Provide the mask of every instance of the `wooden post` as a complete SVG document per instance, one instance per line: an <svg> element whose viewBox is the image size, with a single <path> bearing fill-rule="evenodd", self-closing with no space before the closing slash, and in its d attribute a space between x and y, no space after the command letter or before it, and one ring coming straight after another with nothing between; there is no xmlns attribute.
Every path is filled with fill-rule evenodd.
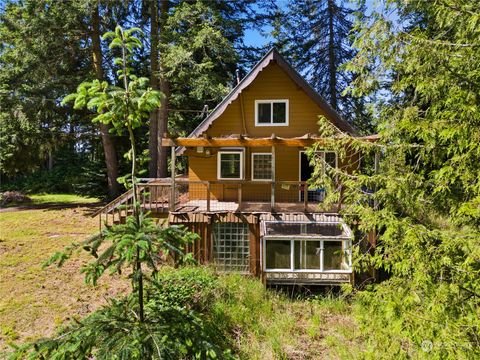
<svg viewBox="0 0 480 360"><path fill-rule="evenodd" d="M276 185L275 180L275 146L272 146L271 151L272 155L271 174L272 183L271 184L271 210L273 213L275 206L275 189Z"/></svg>
<svg viewBox="0 0 480 360"><path fill-rule="evenodd" d="M176 157L175 148L173 145L171 148L171 188L170 211L174 211L175 209L175 198L176 186L175 181Z"/></svg>
<svg viewBox="0 0 480 360"><path fill-rule="evenodd" d="M380 154L378 149L376 152L375 150L374 165L374 172L376 176L379 172L379 170ZM374 209L376 210L378 207L378 202L375 196L374 198ZM376 191L377 191L377 187L375 185L374 191L374 197L375 195Z"/></svg>
<svg viewBox="0 0 480 360"><path fill-rule="evenodd" d="M308 210L308 184L305 182L303 185L304 203L304 211L307 212Z"/></svg>
<svg viewBox="0 0 480 360"><path fill-rule="evenodd" d="M210 181L208 181L207 184L207 198L206 196L207 202L207 212L210 212L210 200L211 196L210 194L211 190Z"/></svg>
<svg viewBox="0 0 480 360"><path fill-rule="evenodd" d="M238 210L241 211L242 205L242 185L240 182L238 185Z"/></svg>

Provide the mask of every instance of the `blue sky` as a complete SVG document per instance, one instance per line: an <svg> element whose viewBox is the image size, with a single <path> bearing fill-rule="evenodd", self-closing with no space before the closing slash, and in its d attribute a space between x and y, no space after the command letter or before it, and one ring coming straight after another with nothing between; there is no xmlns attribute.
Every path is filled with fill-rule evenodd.
<svg viewBox="0 0 480 360"><path fill-rule="evenodd" d="M269 36L264 36L261 31L264 33L269 31L271 29L265 28L261 29L249 29L245 32L245 36L244 40L246 45L260 47L264 45L273 40L273 38ZM383 4L378 0L366 0L365 3L368 14L375 10L379 11L383 8ZM275 0L276 4L281 8L286 8L289 0L281 0ZM392 14L389 16L393 16L394 20L396 18L395 14ZM291 2L296 0L290 0Z"/></svg>

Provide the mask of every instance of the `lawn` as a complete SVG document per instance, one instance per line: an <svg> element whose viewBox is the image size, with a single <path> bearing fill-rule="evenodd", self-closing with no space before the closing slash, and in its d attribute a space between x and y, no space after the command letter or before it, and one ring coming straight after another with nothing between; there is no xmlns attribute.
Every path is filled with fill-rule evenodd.
<svg viewBox="0 0 480 360"><path fill-rule="evenodd" d="M89 258L84 254L79 254L61 268L53 267L42 269L42 263L54 253L74 241L81 241L98 230L98 220L89 216L95 208L85 207L84 203L94 203L96 199L78 197L73 195L32 195L35 204L48 204L57 205L51 208L14 211L0 213L0 350L5 349L9 341L25 341L52 334L56 326L76 316L82 316L105 303L105 297L121 292L128 288L128 283L122 279L106 277L94 288L84 284L83 277L79 272L79 267Z"/></svg>
<svg viewBox="0 0 480 360"><path fill-rule="evenodd" d="M106 303L105 298L128 292L129 284L125 278L104 276L96 287L85 285L78 268L89 259L86 254L78 254L61 268L53 267L42 269L42 263L52 254L72 242L84 239L98 230L98 221L89 215L99 207L88 205L96 200L62 195L42 195L33 197L37 203L52 204L56 206L29 209L0 213L0 353L8 348L10 342L19 343L54 334L58 326L76 317L80 318ZM334 296L305 299L299 299L291 294L279 294L272 290L266 292L259 281L239 276L223 276L224 288L232 288L233 297L218 301L214 306L227 314L237 325L233 335L240 355L246 359L320 359L354 358L360 342L351 307L347 302Z"/></svg>

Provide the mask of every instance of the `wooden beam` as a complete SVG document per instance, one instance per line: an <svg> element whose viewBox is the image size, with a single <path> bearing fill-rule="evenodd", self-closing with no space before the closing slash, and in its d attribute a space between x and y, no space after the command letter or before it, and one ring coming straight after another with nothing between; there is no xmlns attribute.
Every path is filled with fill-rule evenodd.
<svg viewBox="0 0 480 360"><path fill-rule="evenodd" d="M301 147L307 147L317 143L321 143L325 140L321 138L312 138L308 139L292 138L287 139L277 138L248 138L244 139L236 138L211 138L207 139L203 138L180 138L174 139L162 138L162 146L176 146L195 147L199 146L208 147L269 147L274 146Z"/></svg>

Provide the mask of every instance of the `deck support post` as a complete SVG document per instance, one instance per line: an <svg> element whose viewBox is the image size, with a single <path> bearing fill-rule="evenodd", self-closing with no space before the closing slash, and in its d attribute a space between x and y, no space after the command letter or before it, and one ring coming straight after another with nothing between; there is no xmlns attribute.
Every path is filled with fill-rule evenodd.
<svg viewBox="0 0 480 360"><path fill-rule="evenodd" d="M206 208L207 212L210 212L211 192L211 186L210 181L207 181L206 189L207 189L206 199L207 201Z"/></svg>
<svg viewBox="0 0 480 360"><path fill-rule="evenodd" d="M271 211L274 212L275 204L275 190L276 186L275 179L275 158L276 160L275 153L275 146L272 146L271 151L272 155L271 172L271 180L272 178L271 187Z"/></svg>
<svg viewBox="0 0 480 360"><path fill-rule="evenodd" d="M239 183L238 188L238 211L241 211L242 205L242 185L243 184Z"/></svg>
<svg viewBox="0 0 480 360"><path fill-rule="evenodd" d="M378 175L379 171L380 158L380 154L379 150L377 150L375 151L374 160L374 171L375 175ZM374 197L374 209L377 210L378 208L378 202L376 199L376 197ZM377 189L376 185L373 192L376 193Z"/></svg>
<svg viewBox="0 0 480 360"><path fill-rule="evenodd" d="M171 148L171 184L170 205L170 211L174 211L175 209L175 198L176 186L175 182L176 162L176 157L175 148L173 145Z"/></svg>
<svg viewBox="0 0 480 360"><path fill-rule="evenodd" d="M307 212L308 212L308 184L305 182L303 186L304 204L304 211Z"/></svg>

